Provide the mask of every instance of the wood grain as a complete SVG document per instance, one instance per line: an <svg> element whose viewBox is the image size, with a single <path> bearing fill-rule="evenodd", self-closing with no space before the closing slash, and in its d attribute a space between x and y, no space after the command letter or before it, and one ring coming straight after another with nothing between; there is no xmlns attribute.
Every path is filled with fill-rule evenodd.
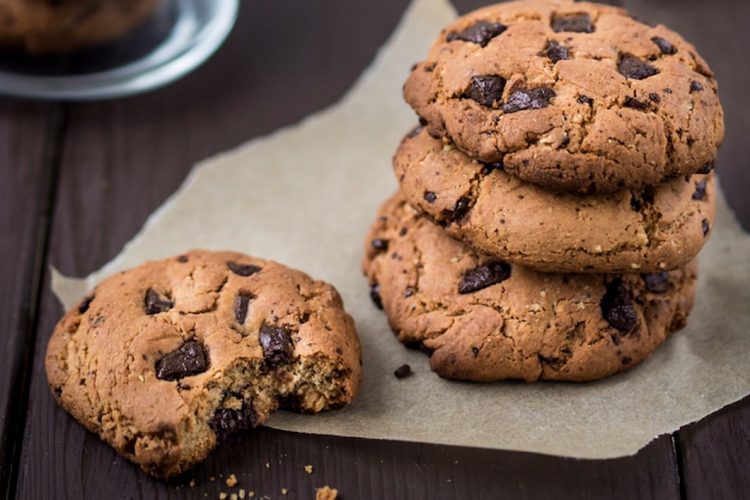
<svg viewBox="0 0 750 500"><path fill-rule="evenodd" d="M0 308L1 325L10 325L9 348L18 353L21 340L35 336L32 365L0 368L31 381L25 424L3 434L10 444L23 444L14 492L18 498L210 498L230 489L222 482L230 472L238 476L242 488L281 499L281 487L290 489L286 498L312 498L313 488L325 484L339 488L345 498L666 498L749 497L750 486L740 460L750 452L750 399L684 429L675 437L663 436L633 457L604 461L583 461L520 453L418 444L305 435L264 429L238 434L194 470L168 485L150 479L73 421L48 395L42 363L46 340L62 311L49 289L42 262L56 266L66 273L83 276L111 259L138 230L149 214L178 187L194 162L295 121L336 101L365 68L397 22L407 1L367 2L285 0L243 3L239 25L219 54L194 74L168 88L146 95L103 103L64 106L56 115L43 106L0 104L0 146L16 144L15 152L0 151L0 202L0 228L13 230L0 255L23 255L13 263L1 258L0 271L15 281L0 284L0 297L9 304ZM750 224L750 202L745 201L747 150L741 138L747 128L742 91L749 85L748 69L735 67L749 37L734 14L701 2L626 0L624 4L645 19L665 21L694 41L720 75L729 131L721 161L722 182L733 204ZM8 171L6 160L21 164L24 157L35 167L23 173ZM0 370L0 411L12 386ZM461 0L457 6L462 13L481 4L478 0ZM59 173L45 174L44 163L59 165ZM30 251L47 259L33 264ZM303 472L306 464L314 465L313 475ZM748 13L739 1L737 13ZM53 216L49 233L46 217Z"/></svg>
<svg viewBox="0 0 750 500"><path fill-rule="evenodd" d="M0 104L0 277L0 347L6 358L0 365L0 494L6 494L10 485L9 480L15 472L14 467L20 444L14 437L23 426L25 410L24 405L30 367L42 265L44 261L52 195L56 178L53 162L55 138L59 124L52 106L23 104L2 100Z"/></svg>

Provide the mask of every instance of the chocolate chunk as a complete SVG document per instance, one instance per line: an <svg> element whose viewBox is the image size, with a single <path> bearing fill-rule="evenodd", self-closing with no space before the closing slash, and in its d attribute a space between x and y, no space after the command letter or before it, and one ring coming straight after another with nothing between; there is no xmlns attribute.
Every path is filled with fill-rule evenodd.
<svg viewBox="0 0 750 500"><path fill-rule="evenodd" d="M237 296L235 300L235 318L238 323L242 325L245 322L249 308L250 302L254 297L252 294L244 292L240 292Z"/></svg>
<svg viewBox="0 0 750 500"><path fill-rule="evenodd" d="M511 274L511 266L505 262L499 261L491 261L465 272L459 284L459 294L466 294L475 292L501 282L509 278Z"/></svg>
<svg viewBox="0 0 750 500"><path fill-rule="evenodd" d="M634 308L631 293L627 286L618 277L606 285L606 292L601 301L600 305L603 317L613 327L622 332L630 332L637 324L638 318Z"/></svg>
<svg viewBox="0 0 750 500"><path fill-rule="evenodd" d="M704 237L707 236L710 230L710 224L708 220L707 219L703 219L702 222L702 229Z"/></svg>
<svg viewBox="0 0 750 500"><path fill-rule="evenodd" d="M704 165L697 171L698 174L702 174L704 175L710 173L714 168L714 164L712 163L708 163Z"/></svg>
<svg viewBox="0 0 750 500"><path fill-rule="evenodd" d="M187 263L189 259L188 256L184 255L178 256L176 260L180 263Z"/></svg>
<svg viewBox="0 0 750 500"><path fill-rule="evenodd" d="M654 102L657 103L659 103L661 99L661 97L656 93L650 93L649 95L649 99Z"/></svg>
<svg viewBox="0 0 750 500"><path fill-rule="evenodd" d="M283 364L290 362L292 358L294 348L291 337L290 331L285 328L264 324L261 328L259 337L261 346L263 350L265 361L272 366Z"/></svg>
<svg viewBox="0 0 750 500"><path fill-rule="evenodd" d="M640 101L628 96L625 98L624 105L626 107L642 111L649 109L649 104L645 102Z"/></svg>
<svg viewBox="0 0 750 500"><path fill-rule="evenodd" d="M79 314L84 314L89 309L90 305L94 299L96 295L92 294L83 299L80 304L79 303L78 310Z"/></svg>
<svg viewBox="0 0 750 500"><path fill-rule="evenodd" d="M174 302L162 297L154 289L150 288L146 291L145 302L145 308L146 314L151 315L168 311L174 307Z"/></svg>
<svg viewBox="0 0 750 500"><path fill-rule="evenodd" d="M593 105L594 102L593 99L587 96L583 95L578 95L580 96L576 99L580 104L584 104Z"/></svg>
<svg viewBox="0 0 750 500"><path fill-rule="evenodd" d="M504 170L504 165L502 161L498 161L500 162L484 163L483 162L482 170L483 171L481 171L483 175L487 175L491 173L492 171L497 170Z"/></svg>
<svg viewBox="0 0 750 500"><path fill-rule="evenodd" d="M218 408L208 423L210 427L216 435L218 441L222 441L231 434L241 430L254 428L258 423L258 416L251 401L243 401L242 405L240 409L223 408Z"/></svg>
<svg viewBox="0 0 750 500"><path fill-rule="evenodd" d="M628 54L621 54L618 64L618 70L625 78L640 80L653 76L660 72L653 66L647 62Z"/></svg>
<svg viewBox="0 0 750 500"><path fill-rule="evenodd" d="M491 75L479 75L471 77L471 84L467 96L478 103L486 107L492 107L494 103L501 103L503 91L506 83L505 79L499 76Z"/></svg>
<svg viewBox="0 0 750 500"><path fill-rule="evenodd" d="M430 191L426 192L425 192L423 198L429 203L433 203L437 198L436 194L433 192L428 192Z"/></svg>
<svg viewBox="0 0 750 500"><path fill-rule="evenodd" d="M470 208L470 200L465 197L460 197L457 201L453 210L451 218L451 222L459 222L465 217L468 212Z"/></svg>
<svg viewBox="0 0 750 500"><path fill-rule="evenodd" d="M399 379L401 379L409 376L413 374L409 365L407 364L403 364L394 371L394 376Z"/></svg>
<svg viewBox="0 0 750 500"><path fill-rule="evenodd" d="M668 55L672 55L676 53L677 49L669 42L663 38L657 36L651 38L652 42L658 47L662 54Z"/></svg>
<svg viewBox="0 0 750 500"><path fill-rule="evenodd" d="M502 110L506 113L510 113L532 109L540 109L546 107L550 104L550 100L556 95L552 89L545 87L535 88L537 89L527 90L524 89L515 91L510 95L506 103L502 104Z"/></svg>
<svg viewBox="0 0 750 500"><path fill-rule="evenodd" d="M457 40L470 42L485 47L491 39L503 33L508 27L499 23L492 23L485 21L479 21L464 30L457 32L450 32L447 36L447 41L449 42Z"/></svg>
<svg viewBox="0 0 750 500"><path fill-rule="evenodd" d="M695 92L702 91L704 88L702 84L700 82L696 81L692 81L690 84L690 92Z"/></svg>
<svg viewBox="0 0 750 500"><path fill-rule="evenodd" d="M388 243L389 243L387 239L376 238L371 241L371 245L375 250L380 251L387 251L388 247Z"/></svg>
<svg viewBox="0 0 750 500"><path fill-rule="evenodd" d="M250 264L240 264L236 262L231 261L227 262L228 268L235 274L241 276L246 277L261 271L260 267Z"/></svg>
<svg viewBox="0 0 750 500"><path fill-rule="evenodd" d="M593 33L595 29L589 14L584 12L579 13L561 14L553 14L551 21L551 26L554 32L559 32Z"/></svg>
<svg viewBox="0 0 750 500"><path fill-rule="evenodd" d="M382 300L380 294L380 285L376 283L371 285L370 292L370 297L372 301L377 308L382 310L383 308Z"/></svg>
<svg viewBox="0 0 750 500"><path fill-rule="evenodd" d="M196 340L192 339L187 341L180 347L176 350L169 353L162 357L156 364L156 375L157 379L172 381L185 377L198 374L206 371L209 365L207 353L201 343Z"/></svg>
<svg viewBox="0 0 750 500"><path fill-rule="evenodd" d="M669 275L668 271L658 272L659 273L644 274L641 276L645 284L648 291L655 293L665 293L669 287Z"/></svg>
<svg viewBox="0 0 750 500"><path fill-rule="evenodd" d="M553 40L549 40L544 50L544 55L546 55L551 62L555 63L561 60L566 60L570 58L569 50L564 46Z"/></svg>
<svg viewBox="0 0 750 500"><path fill-rule="evenodd" d="M704 200L706 195L707 182L705 179L700 181L695 184L695 190L692 196L692 200Z"/></svg>

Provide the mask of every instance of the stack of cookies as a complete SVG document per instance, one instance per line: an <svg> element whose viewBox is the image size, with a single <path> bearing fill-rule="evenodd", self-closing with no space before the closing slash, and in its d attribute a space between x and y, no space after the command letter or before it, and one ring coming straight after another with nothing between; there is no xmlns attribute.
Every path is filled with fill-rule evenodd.
<svg viewBox="0 0 750 500"><path fill-rule="evenodd" d="M649 27L615 7L565 0L516 1L484 8L458 19L441 33L425 61L415 65L404 87L405 98L422 123L403 139L393 160L401 191L384 203L367 239L364 267L375 304L383 308L400 341L430 353L432 370L445 377L477 381L509 379L586 381L600 378L637 365L686 322L694 300L697 274L696 257L711 232L715 209L713 165L725 128L714 75L692 45L664 26Z"/></svg>

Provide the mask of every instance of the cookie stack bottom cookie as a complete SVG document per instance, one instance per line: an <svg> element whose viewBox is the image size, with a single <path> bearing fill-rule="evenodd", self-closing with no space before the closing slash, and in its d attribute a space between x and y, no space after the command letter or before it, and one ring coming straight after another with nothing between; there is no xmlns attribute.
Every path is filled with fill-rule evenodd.
<svg viewBox="0 0 750 500"><path fill-rule="evenodd" d="M677 270L652 274L573 274L543 273L499 260L454 239L406 203L402 195L398 193L383 205L367 238L367 252L363 266L374 302L385 310L391 326L402 343L422 347L431 355L431 367L438 375L456 379L487 382L506 379L587 381L601 378L634 366L643 360L674 332L684 326L695 296L697 264L693 260Z"/></svg>

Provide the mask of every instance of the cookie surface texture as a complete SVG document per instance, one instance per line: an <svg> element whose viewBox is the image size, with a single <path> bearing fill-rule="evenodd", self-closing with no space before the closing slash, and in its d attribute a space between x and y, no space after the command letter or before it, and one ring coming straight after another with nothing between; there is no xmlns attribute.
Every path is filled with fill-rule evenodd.
<svg viewBox="0 0 750 500"><path fill-rule="evenodd" d="M194 251L174 258L147 263L108 278L59 321L48 344L46 368L49 385L57 401L81 423L145 471L160 478L175 476L203 459L231 432L260 425L277 407L312 413L348 404L357 393L361 377L360 346L351 317L344 311L341 298L334 287L276 263L230 252Z"/></svg>

